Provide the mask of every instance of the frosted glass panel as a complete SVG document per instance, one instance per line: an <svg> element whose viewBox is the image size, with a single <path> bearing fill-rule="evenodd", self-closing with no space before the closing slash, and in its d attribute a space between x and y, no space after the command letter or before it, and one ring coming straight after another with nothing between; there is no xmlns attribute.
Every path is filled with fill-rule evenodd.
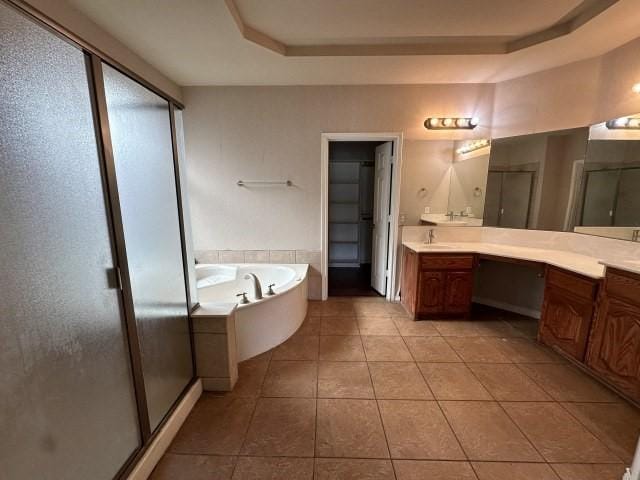
<svg viewBox="0 0 640 480"><path fill-rule="evenodd" d="M174 110L178 157L180 172L180 185L182 201L183 222L185 234L186 252L187 259L190 290L190 305L194 307L198 302L196 283L197 283L195 267L195 255L193 239L188 190L187 185L186 152L184 138L184 132L183 115L181 110Z"/></svg>
<svg viewBox="0 0 640 480"><path fill-rule="evenodd" d="M110 128L134 301L135 312L141 343L143 370L151 428L155 429L193 376L183 267L168 102L104 63L104 82Z"/></svg>
<svg viewBox="0 0 640 480"><path fill-rule="evenodd" d="M107 279L113 278L114 261L84 57L83 53L0 2L0 291L0 477L4 480L45 479L88 480L112 479L141 443L119 292Z"/></svg>

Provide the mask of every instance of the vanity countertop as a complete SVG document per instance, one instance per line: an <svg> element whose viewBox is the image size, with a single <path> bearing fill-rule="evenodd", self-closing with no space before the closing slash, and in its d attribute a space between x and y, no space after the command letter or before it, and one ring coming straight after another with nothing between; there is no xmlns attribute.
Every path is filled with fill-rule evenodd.
<svg viewBox="0 0 640 480"><path fill-rule="evenodd" d="M407 241L402 244L417 253L437 253L441 254L452 253L471 253L497 256L548 264L560 268L593 278L598 279L604 277L605 264L598 258L566 251L526 247L503 244L479 242L446 242L429 244ZM640 262L637 262L635 267L640 274ZM629 268L616 265L616 268L622 268L629 271Z"/></svg>
<svg viewBox="0 0 640 480"><path fill-rule="evenodd" d="M632 273L640 275L640 261L630 260L626 261L600 261L601 264L607 267L615 268L620 270L624 270Z"/></svg>

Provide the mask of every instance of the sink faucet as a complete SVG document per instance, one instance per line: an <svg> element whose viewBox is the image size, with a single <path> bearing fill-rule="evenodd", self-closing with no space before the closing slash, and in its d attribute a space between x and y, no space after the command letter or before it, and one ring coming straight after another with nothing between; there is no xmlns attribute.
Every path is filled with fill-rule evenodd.
<svg viewBox="0 0 640 480"><path fill-rule="evenodd" d="M434 229L429 229L427 238L425 241L425 243L430 244L435 243L435 233Z"/></svg>
<svg viewBox="0 0 640 480"><path fill-rule="evenodd" d="M447 217L449 217L449 220L452 221L454 220L455 215L454 211L450 211L447 213Z"/></svg>
<svg viewBox="0 0 640 480"><path fill-rule="evenodd" d="M263 298L262 291L261 283L260 282L256 275L252 273L249 273L244 276L245 281L246 280L251 280L252 278L254 285L254 290L255 294L254 296L256 300L259 300Z"/></svg>

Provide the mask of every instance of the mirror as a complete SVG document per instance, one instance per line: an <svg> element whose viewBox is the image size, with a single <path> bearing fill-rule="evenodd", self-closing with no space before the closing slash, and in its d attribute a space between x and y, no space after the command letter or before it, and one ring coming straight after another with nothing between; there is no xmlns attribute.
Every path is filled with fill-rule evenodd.
<svg viewBox="0 0 640 480"><path fill-rule="evenodd" d="M575 232L635 241L639 241L640 229L640 114L592 126L590 130L587 154L583 169L582 180L580 185L575 218Z"/></svg>
<svg viewBox="0 0 640 480"><path fill-rule="evenodd" d="M485 195L490 149L490 140L468 140L464 141L444 140L409 140L404 142L403 165L401 187L400 224L408 225L481 226L484 207Z"/></svg>
<svg viewBox="0 0 640 480"><path fill-rule="evenodd" d="M578 202L589 134L587 127L493 140L492 144L487 177L486 194L483 221L484 226L561 231L572 231Z"/></svg>

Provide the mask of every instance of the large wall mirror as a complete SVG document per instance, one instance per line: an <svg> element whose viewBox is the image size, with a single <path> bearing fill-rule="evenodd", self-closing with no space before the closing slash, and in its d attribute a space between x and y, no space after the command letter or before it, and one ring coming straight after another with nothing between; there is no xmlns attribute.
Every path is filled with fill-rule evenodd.
<svg viewBox="0 0 640 480"><path fill-rule="evenodd" d="M596 125L590 128L589 142L575 218L575 232L635 241L639 241L640 227L640 114Z"/></svg>
<svg viewBox="0 0 640 480"><path fill-rule="evenodd" d="M490 150L490 141L483 139L461 141L447 140L419 141L405 141L401 195L401 224L406 225L479 226L483 224L483 217Z"/></svg>

